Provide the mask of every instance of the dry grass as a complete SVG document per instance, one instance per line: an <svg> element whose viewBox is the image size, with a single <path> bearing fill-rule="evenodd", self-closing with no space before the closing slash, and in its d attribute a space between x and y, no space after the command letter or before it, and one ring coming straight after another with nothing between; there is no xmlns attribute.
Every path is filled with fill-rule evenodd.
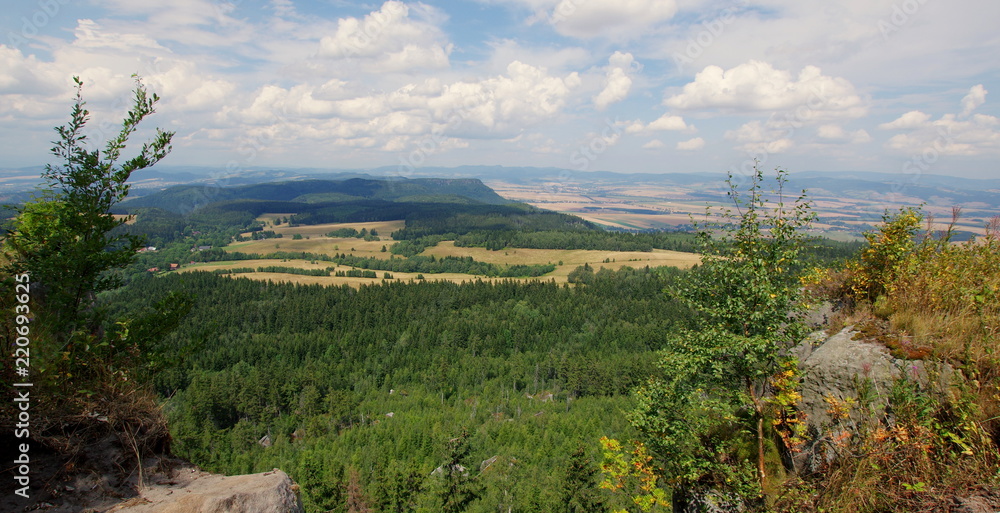
<svg viewBox="0 0 1000 513"><path fill-rule="evenodd" d="M848 271L827 274L827 278L807 285L814 293L845 301L848 307L834 322L838 325L854 324L866 337L884 343L897 357L947 363L958 370L946 396L903 381L897 382L892 393L893 419L871 418L865 426L855 427L840 459L816 485L809 511L847 512L886 511L950 511L951 500L981 486L996 486L999 474L997 442L1000 438L1000 360L996 348L1000 337L1000 217L992 222L979 240L956 245L928 238L912 247L899 245L903 260L873 303L860 293L852 280L864 280L867 275L884 275L874 260L853 264ZM995 488L980 493L994 496Z"/></svg>
<svg viewBox="0 0 1000 513"><path fill-rule="evenodd" d="M452 241L446 241L426 250L421 255L433 255L438 257L451 256L472 256L475 260L500 265L558 264L561 260L564 264L558 267L554 275L562 275L560 268L567 274L578 266L589 264L596 268L603 267L617 269L623 266L639 267L675 266L681 268L689 268L701 261L697 254L663 250L656 250L649 252L629 251L561 250L514 248L496 251L473 247L456 247ZM614 260L605 264L604 260Z"/></svg>
<svg viewBox="0 0 1000 513"><path fill-rule="evenodd" d="M201 271L211 271L227 269L268 266L279 266L303 269L324 269L330 267L337 267L333 262L316 261L316 263L307 260L287 259L253 259L249 260L239 260L223 261L188 264L183 265L178 272Z"/></svg>
<svg viewBox="0 0 1000 513"><path fill-rule="evenodd" d="M360 231L363 227L369 231L375 229L384 240L391 240L390 233L405 227L405 221L401 220L368 222L350 223L332 223L312 225L303 225L291 227L286 224L281 224L277 226L266 225L264 230L272 230L276 233L283 234L286 239L296 234L313 237L324 237L326 233L342 228L352 228ZM266 223L273 224L273 220L278 217L287 217L287 214L264 214L257 219Z"/></svg>
<svg viewBox="0 0 1000 513"><path fill-rule="evenodd" d="M351 254L355 256L388 259L391 253L380 251L383 246L390 247L396 242L391 239L391 232L404 228L405 220L393 221L354 223L335 223L290 227L286 224L275 226L269 225L277 218L286 217L290 214L262 214L257 220L267 223L265 228L283 236L279 238L233 243L223 248L227 251L248 253L265 254L282 251L295 252L307 252L332 256L337 253ZM381 240L377 241L367 241L357 238L332 238L324 235L339 228L346 228L376 230ZM293 235L302 235L302 239L294 240Z"/></svg>
<svg viewBox="0 0 1000 513"><path fill-rule="evenodd" d="M337 253L353 254L355 256L388 259L391 252L381 252L382 246L391 247L395 242L390 239L378 241L366 241L356 238L342 238L314 237L295 240L288 236L280 238L232 243L223 249L230 252L240 252L254 254L267 254L277 252L307 252L332 256Z"/></svg>

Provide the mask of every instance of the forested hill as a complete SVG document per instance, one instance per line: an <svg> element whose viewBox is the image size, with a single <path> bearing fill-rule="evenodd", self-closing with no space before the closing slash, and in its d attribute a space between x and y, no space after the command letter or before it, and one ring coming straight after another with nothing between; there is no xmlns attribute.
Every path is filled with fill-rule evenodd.
<svg viewBox="0 0 1000 513"><path fill-rule="evenodd" d="M448 179L434 178L379 180L353 178L345 180L307 180L278 182L229 187L198 185L180 185L125 202L120 206L130 210L143 207L153 207L183 214L212 203L239 200L260 200L308 203L343 202L375 199L402 202L465 203L503 204L512 203L497 194L478 179Z"/></svg>

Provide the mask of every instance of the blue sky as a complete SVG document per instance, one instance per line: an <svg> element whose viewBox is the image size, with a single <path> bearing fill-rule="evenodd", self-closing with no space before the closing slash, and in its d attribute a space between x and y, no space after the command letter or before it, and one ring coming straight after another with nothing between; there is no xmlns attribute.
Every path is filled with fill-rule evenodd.
<svg viewBox="0 0 1000 513"><path fill-rule="evenodd" d="M545 166L626 172L714 172L744 168L755 159L792 170L841 170L999 177L1000 137L1000 3L993 0L500 0L361 3L357 2L276 0L139 2L134 0L37 0L5 3L0 22L0 136L4 142L0 168L47 164L54 126L66 123L73 94L71 77L80 75L93 117L91 137L97 143L114 131L137 72L162 99L148 125L176 131L174 150L164 164L228 167L337 168L448 166L468 164Z"/></svg>

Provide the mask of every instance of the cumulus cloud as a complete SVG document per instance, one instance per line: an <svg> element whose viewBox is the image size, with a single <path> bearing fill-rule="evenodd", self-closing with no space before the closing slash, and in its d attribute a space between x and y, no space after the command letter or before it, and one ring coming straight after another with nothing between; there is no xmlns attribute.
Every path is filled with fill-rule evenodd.
<svg viewBox="0 0 1000 513"><path fill-rule="evenodd" d="M688 130L689 128L681 116L665 114L664 115L650 123L645 127L649 130L662 131L679 131Z"/></svg>
<svg viewBox="0 0 1000 513"><path fill-rule="evenodd" d="M805 66L794 79L789 71L775 69L767 62L753 60L727 70L717 66L708 66L696 75L695 80L685 85L680 93L665 99L664 104L675 109L688 110L716 109L720 111L742 113L747 112L780 111L793 113L800 122L845 118L858 118L867 114L865 103L847 79L823 75L817 66Z"/></svg>
<svg viewBox="0 0 1000 513"><path fill-rule="evenodd" d="M972 113L972 111L985 103L985 97L988 92L981 83L972 87L969 93L961 101L963 109L960 116L965 117Z"/></svg>
<svg viewBox="0 0 1000 513"><path fill-rule="evenodd" d="M37 94L40 90L51 88L51 84L47 84L47 79L51 77L53 65L40 62L33 56L25 56L20 50L0 45L0 95L21 94Z"/></svg>
<svg viewBox="0 0 1000 513"><path fill-rule="evenodd" d="M664 148L665 144L661 141L657 139L654 139L642 145L641 149L647 149L652 150Z"/></svg>
<svg viewBox="0 0 1000 513"><path fill-rule="evenodd" d="M686 123L682 117L667 113L646 125L638 120L616 122L616 126L623 126L625 133L629 134L648 133L656 131L677 131L696 132L695 127Z"/></svg>
<svg viewBox="0 0 1000 513"><path fill-rule="evenodd" d="M439 69L449 67L449 55L453 48L437 25L427 20L434 20L441 17L433 8L419 3L412 8L419 17L411 17L411 6L395 0L391 0L384 3L379 10L371 12L362 19L352 17L340 18L335 33L321 38L317 57L332 59L358 59L365 70L375 72L405 71L415 69Z"/></svg>
<svg viewBox="0 0 1000 513"><path fill-rule="evenodd" d="M702 149L705 145L705 141L700 137L696 137L685 141L681 141L677 143L676 148L677 150L688 151L694 151Z"/></svg>
<svg viewBox="0 0 1000 513"><path fill-rule="evenodd" d="M593 99L595 107L598 111L605 110L610 104L618 102L626 98L632 85L632 80L628 74L633 71L641 69L641 65L636 63L631 53L624 53L616 51L610 58L603 90Z"/></svg>
<svg viewBox="0 0 1000 513"><path fill-rule="evenodd" d="M908 133L894 135L886 144L887 148L903 153L917 154L932 152L943 155L960 155L967 156L990 155L1000 155L1000 119L993 116L978 114L967 120L960 120L953 114L948 114L924 127L918 128Z"/></svg>
<svg viewBox="0 0 1000 513"><path fill-rule="evenodd" d="M910 111L891 122L883 123L879 125L879 129L910 129L922 127L927 125L930 119L930 115L919 111Z"/></svg>
<svg viewBox="0 0 1000 513"><path fill-rule="evenodd" d="M753 121L744 124L735 130L727 131L725 135L726 139L738 142L737 148L748 153L782 153L792 148L795 144L788 136L787 130L759 121Z"/></svg>
<svg viewBox="0 0 1000 513"><path fill-rule="evenodd" d="M548 21L559 34L582 39L597 37L606 37L616 39L627 39L636 37L657 24L672 18L678 12L675 0L560 0L549 14Z"/></svg>
<svg viewBox="0 0 1000 513"><path fill-rule="evenodd" d="M594 99L595 108L600 111L606 109L610 104L618 102L626 98L631 87L632 83L632 79L620 68L614 68L608 72L604 88Z"/></svg>
<svg viewBox="0 0 1000 513"><path fill-rule="evenodd" d="M577 72L561 77L549 75L545 69L515 61L509 64L505 74L483 78L477 81L459 81L447 83L432 79L402 87L387 93L371 94L332 100L323 98L323 89L341 90L340 81L331 81L321 87L301 85L286 89L276 86L264 86L248 107L232 114L238 122L257 124L275 124L291 117L312 127L304 134L318 138L371 138L387 149L404 147L412 138L433 134L442 138L434 143L436 149L446 148L443 140L454 139L451 147L464 147L458 141L463 139L508 138L515 136L524 128L552 118L561 112L572 89L578 87L581 82Z"/></svg>
<svg viewBox="0 0 1000 513"><path fill-rule="evenodd" d="M960 101L962 109L959 114L944 114L939 119L931 121L931 116L919 111L908 112L892 122L879 125L882 129L909 132L895 135L888 140L884 147L902 153L929 155L960 155L965 156L1000 155L1000 118L982 114L973 114L973 110L984 104L988 92L981 84L972 87L967 95Z"/></svg>
<svg viewBox="0 0 1000 513"><path fill-rule="evenodd" d="M177 112L214 111L222 108L236 90L236 83L213 76L193 60L180 57L140 31L121 32L89 19L80 19L73 31L74 39L68 42L51 42L51 60L42 60L32 55L26 56L19 50L0 45L0 114L50 118L56 121L66 109L68 91L72 91L71 76L79 76L84 83L84 95L97 119L110 109L120 110L134 84L133 74L138 73L150 90L162 96L159 111Z"/></svg>

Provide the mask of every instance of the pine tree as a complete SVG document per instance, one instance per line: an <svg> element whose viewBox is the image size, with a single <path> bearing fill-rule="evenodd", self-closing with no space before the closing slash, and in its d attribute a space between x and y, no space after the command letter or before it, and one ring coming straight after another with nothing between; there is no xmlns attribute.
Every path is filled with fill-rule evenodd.
<svg viewBox="0 0 1000 513"><path fill-rule="evenodd" d="M562 506L560 513L586 513L605 510L605 505L598 491L598 470L591 464L584 447L580 446L572 453L562 481L560 493Z"/></svg>

